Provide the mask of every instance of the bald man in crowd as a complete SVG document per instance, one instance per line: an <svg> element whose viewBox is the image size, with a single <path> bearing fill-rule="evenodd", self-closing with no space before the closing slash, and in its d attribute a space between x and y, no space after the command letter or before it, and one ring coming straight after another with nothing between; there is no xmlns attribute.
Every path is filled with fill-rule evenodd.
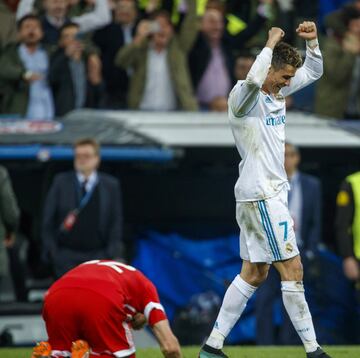
<svg viewBox="0 0 360 358"><path fill-rule="evenodd" d="M227 98L234 81L233 75L234 61L234 49L239 50L243 47L245 43L261 29L266 19L259 11L251 22L247 25L246 29L235 36L230 35L226 30L225 25L225 19L223 14L219 9L212 8L206 10L201 20L200 32L189 57L189 65L194 88L200 106L204 109L209 109L213 100L221 98Z"/></svg>

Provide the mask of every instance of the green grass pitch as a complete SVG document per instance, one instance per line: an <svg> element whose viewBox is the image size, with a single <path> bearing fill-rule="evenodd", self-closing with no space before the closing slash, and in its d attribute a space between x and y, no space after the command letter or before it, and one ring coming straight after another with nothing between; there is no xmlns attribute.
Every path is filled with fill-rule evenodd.
<svg viewBox="0 0 360 358"><path fill-rule="evenodd" d="M301 347L229 347L224 350L231 358L305 358L305 353ZM360 358L360 346L333 346L331 347L326 347L326 351L334 358ZM0 358L30 358L31 354L31 349L17 349L0 349ZM148 349L144 350L140 349L137 352L137 358L161 358L162 356L159 350L153 349ZM199 347L187 347L183 349L183 358L196 358L198 353Z"/></svg>

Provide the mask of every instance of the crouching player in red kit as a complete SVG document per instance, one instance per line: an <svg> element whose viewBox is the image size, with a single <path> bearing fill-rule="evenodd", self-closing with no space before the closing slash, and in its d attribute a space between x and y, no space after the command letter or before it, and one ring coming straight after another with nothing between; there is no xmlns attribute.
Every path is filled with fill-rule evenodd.
<svg viewBox="0 0 360 358"><path fill-rule="evenodd" d="M179 344L170 327L163 308L160 303L156 288L141 272L130 266L114 261L93 260L82 264L67 273L52 285L46 295L43 310L43 317L45 321L48 335L48 343L51 347L51 357L76 357L80 358L95 357L99 358L120 357L135 358L135 348L132 336L131 329L140 329L148 322L160 345L164 358L181 358L181 353Z"/></svg>

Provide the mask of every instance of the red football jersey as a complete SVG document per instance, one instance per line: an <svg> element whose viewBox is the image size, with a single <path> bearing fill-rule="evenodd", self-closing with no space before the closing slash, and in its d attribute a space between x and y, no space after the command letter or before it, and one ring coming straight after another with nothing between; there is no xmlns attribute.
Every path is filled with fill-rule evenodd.
<svg viewBox="0 0 360 358"><path fill-rule="evenodd" d="M62 288L82 288L94 291L104 296L115 304L120 306L128 314L132 315L138 312L144 313L150 326L166 318L165 312L160 302L156 288L153 284L143 273L131 266L114 261L102 260L93 260L82 264L71 270L63 276L50 287L48 294L53 293Z"/></svg>

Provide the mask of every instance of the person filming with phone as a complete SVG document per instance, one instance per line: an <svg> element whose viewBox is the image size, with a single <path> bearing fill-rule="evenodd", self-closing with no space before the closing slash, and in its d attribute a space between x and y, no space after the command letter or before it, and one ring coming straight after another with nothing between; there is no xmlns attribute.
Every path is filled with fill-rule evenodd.
<svg viewBox="0 0 360 358"><path fill-rule="evenodd" d="M92 47L84 41L79 33L79 26L75 23L67 23L60 30L59 48L52 56L50 62L50 69L48 78L54 98L55 106L55 112L57 116L62 116L74 109L85 108L101 108L104 96L104 89L101 70L102 66L101 61L98 55Z"/></svg>
<svg viewBox="0 0 360 358"><path fill-rule="evenodd" d="M188 0L188 12L178 33L175 33L169 14L162 10L154 13L149 20L143 20L139 23L136 34L132 42L118 51L115 60L116 65L125 69L132 68L133 72L130 82L128 97L128 105L130 109L161 111L181 110L194 111L198 109L196 100L193 91L187 63L187 56L193 45L197 35L198 30L195 4L195 0Z"/></svg>

